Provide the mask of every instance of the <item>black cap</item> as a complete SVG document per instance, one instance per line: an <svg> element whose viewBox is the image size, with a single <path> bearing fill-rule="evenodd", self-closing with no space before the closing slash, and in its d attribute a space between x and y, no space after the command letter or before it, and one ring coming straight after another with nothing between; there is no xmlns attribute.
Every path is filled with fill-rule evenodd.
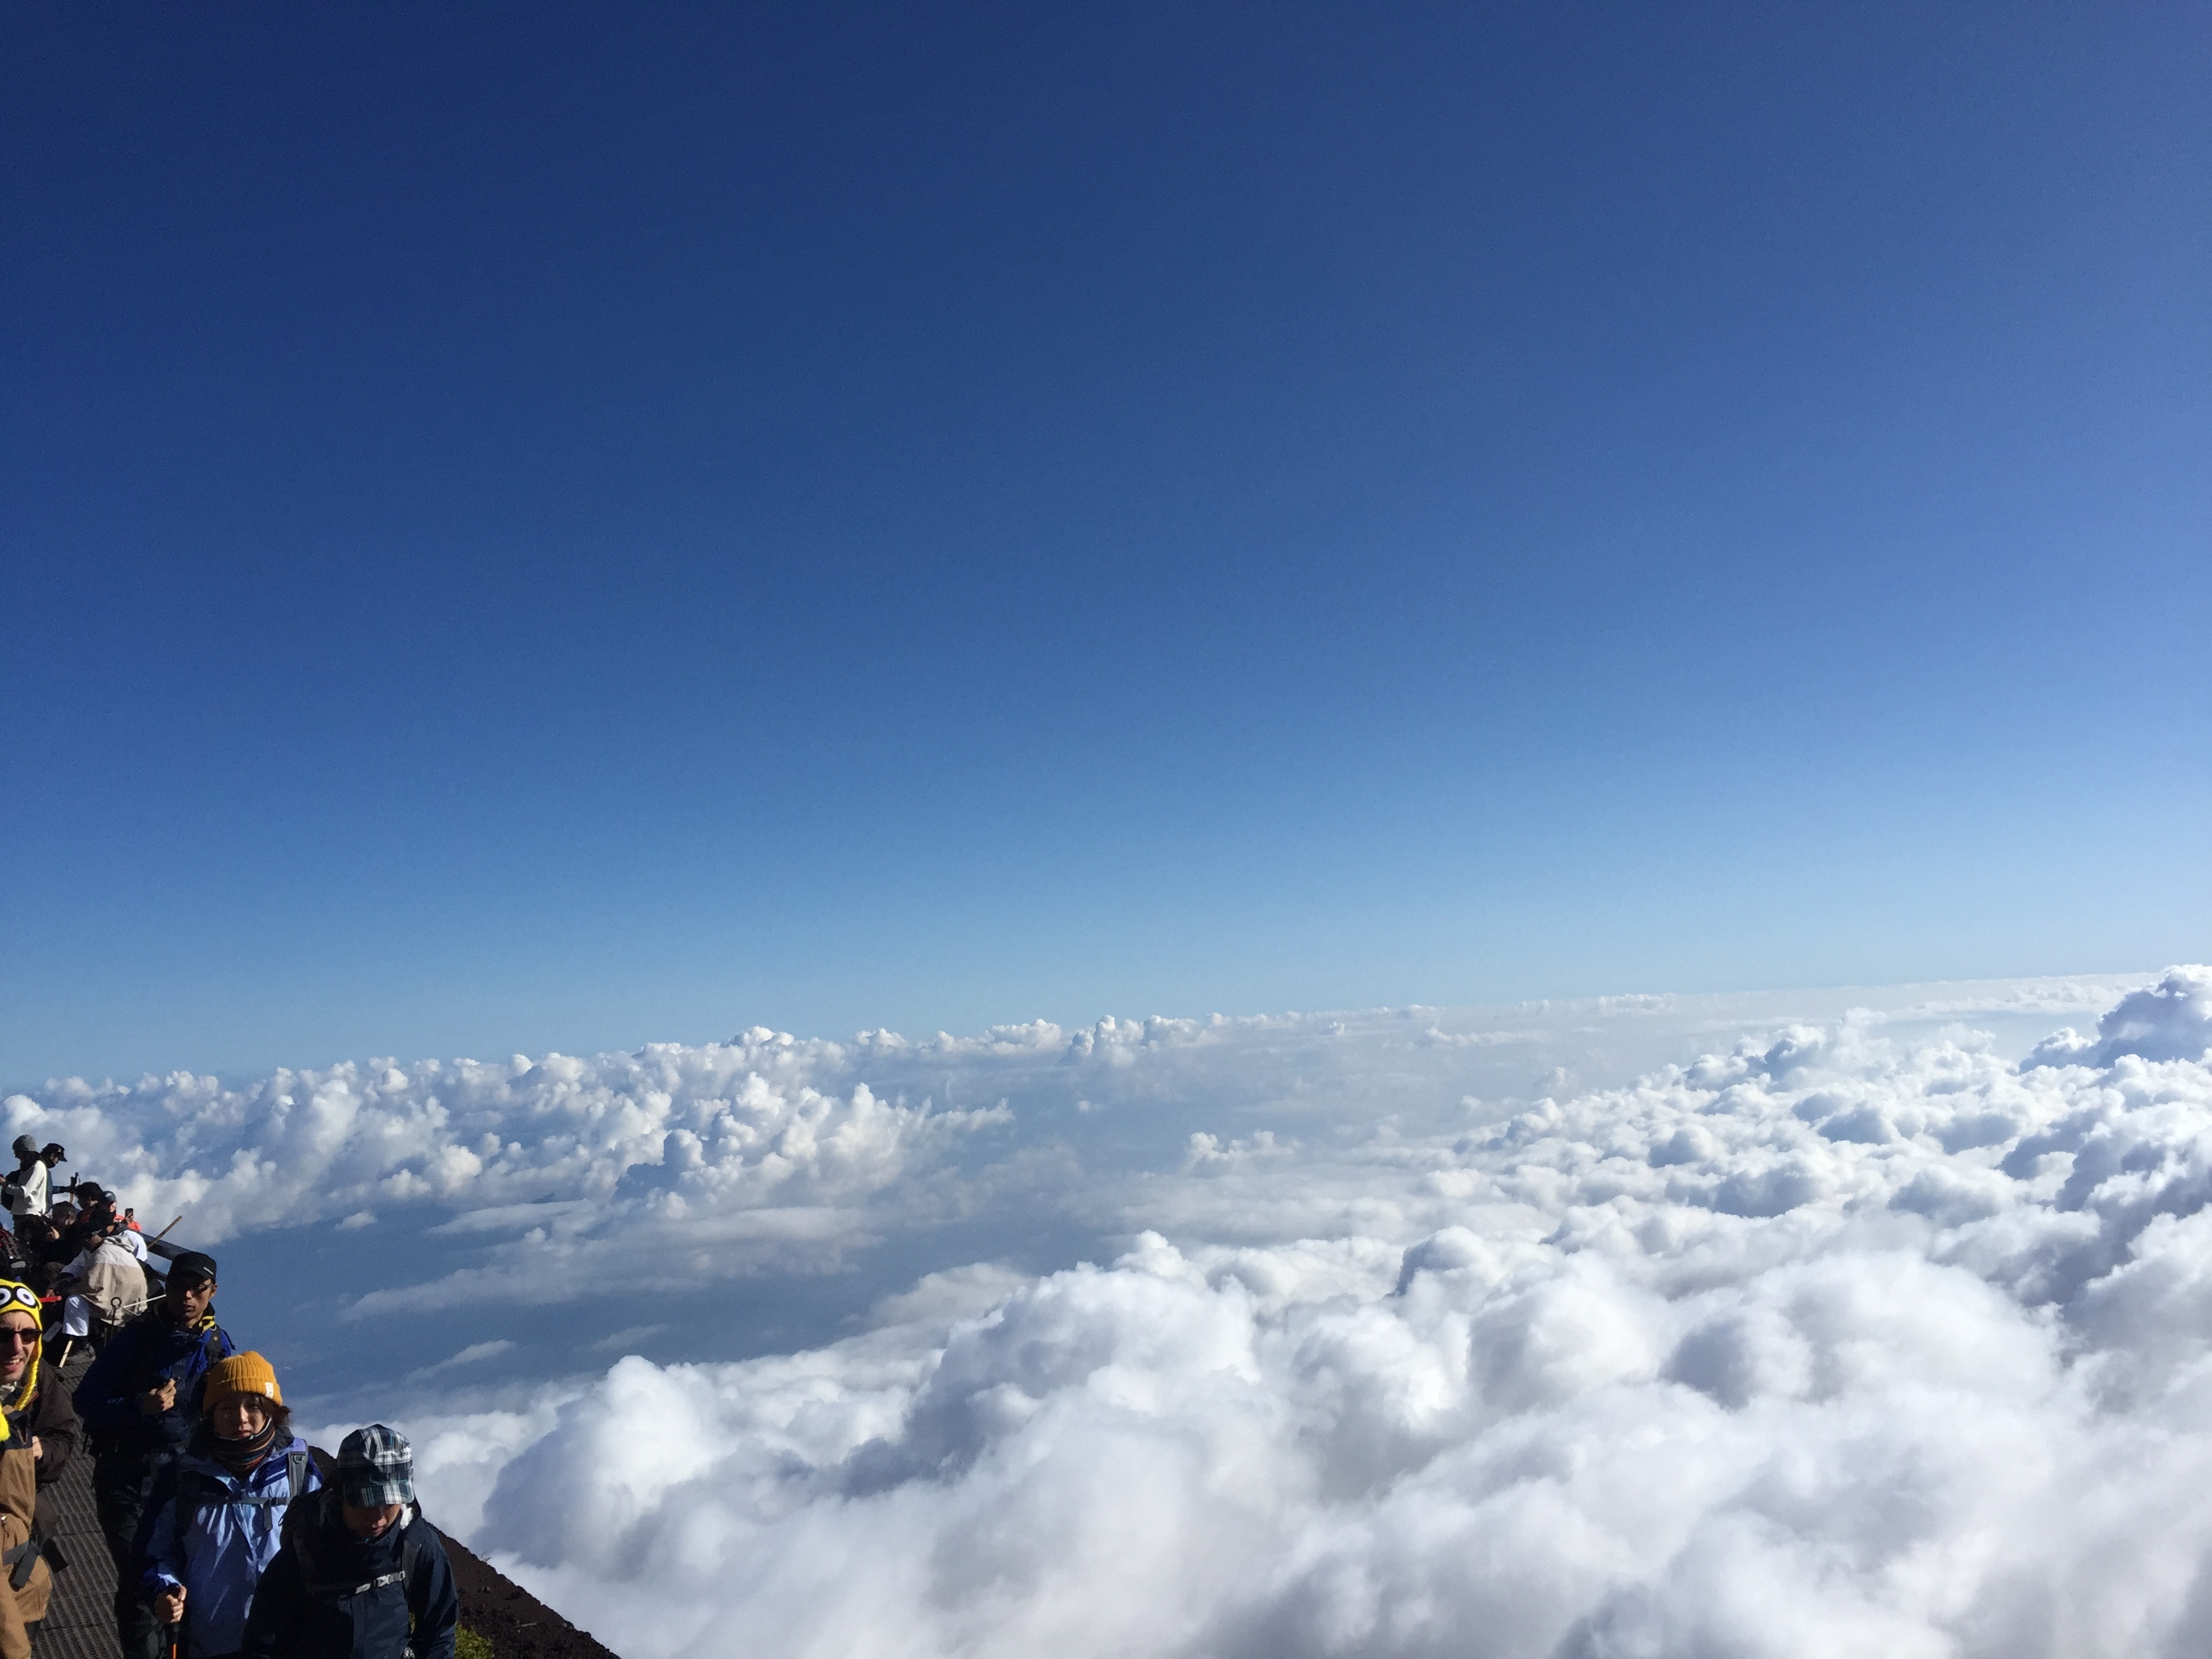
<svg viewBox="0 0 2212 1659"><path fill-rule="evenodd" d="M171 1283L205 1280L213 1281L217 1278L217 1267L213 1258L200 1252L187 1251L180 1253L172 1260L167 1276Z"/></svg>
<svg viewBox="0 0 2212 1659"><path fill-rule="evenodd" d="M50 1158L56 1162L66 1161L68 1156L64 1147L58 1143L48 1143L40 1152L40 1156L43 1158Z"/></svg>

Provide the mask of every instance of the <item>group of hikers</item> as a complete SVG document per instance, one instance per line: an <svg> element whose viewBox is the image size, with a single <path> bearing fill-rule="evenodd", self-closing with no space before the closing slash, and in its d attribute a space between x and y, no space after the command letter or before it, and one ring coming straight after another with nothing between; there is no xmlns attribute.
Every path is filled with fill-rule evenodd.
<svg viewBox="0 0 2212 1659"><path fill-rule="evenodd" d="M113 1611L123 1659L453 1659L459 1605L453 1572L441 1538L419 1513L408 1441L381 1423L348 1434L329 1470L295 1433L273 1365L258 1352L239 1349L216 1320L217 1263L204 1253L175 1251L158 1275L132 1217L94 1182L73 1182L70 1215L58 1216L50 1172L67 1154L21 1138L14 1148L21 1167L0 1187L15 1224L0 1245L0 1563L9 1590L0 1595L0 1659L28 1659L61 1555L39 1522L39 1499L82 1446L94 1458L94 1503L118 1577ZM61 1378L69 1349L79 1342L94 1351L73 1390Z"/></svg>

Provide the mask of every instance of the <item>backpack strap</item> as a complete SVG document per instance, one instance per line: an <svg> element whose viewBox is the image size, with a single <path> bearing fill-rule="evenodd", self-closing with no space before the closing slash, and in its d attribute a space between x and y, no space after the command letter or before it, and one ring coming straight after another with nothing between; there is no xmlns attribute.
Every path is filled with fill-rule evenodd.
<svg viewBox="0 0 2212 1659"><path fill-rule="evenodd" d="M400 1569L358 1583L331 1576L317 1547L317 1534L327 1512L334 1489L324 1488L295 1499L286 1514L282 1542L294 1550L300 1571L303 1595L309 1600L325 1604L340 1602L393 1585L405 1583L411 1574L419 1552L411 1535L404 1540Z"/></svg>
<svg viewBox="0 0 2212 1659"><path fill-rule="evenodd" d="M34 1523L24 1543L0 1555L0 1563L9 1569L6 1583L11 1589L20 1591L27 1587L46 1545L44 1538Z"/></svg>
<svg viewBox="0 0 2212 1659"><path fill-rule="evenodd" d="M286 1492L249 1494L237 1492L210 1478L203 1470L179 1468L176 1496L173 1506L173 1547L179 1561L184 1559L184 1540L190 1525L202 1508L214 1506L264 1508L286 1507L282 1527L291 1527L291 1509L302 1493L304 1477L310 1459L304 1450L286 1453L287 1487Z"/></svg>

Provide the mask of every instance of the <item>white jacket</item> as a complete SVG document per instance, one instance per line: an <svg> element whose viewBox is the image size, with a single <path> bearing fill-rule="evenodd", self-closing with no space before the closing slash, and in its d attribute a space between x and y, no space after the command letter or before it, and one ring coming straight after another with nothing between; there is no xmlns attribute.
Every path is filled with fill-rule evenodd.
<svg viewBox="0 0 2212 1659"><path fill-rule="evenodd" d="M50 1209L50 1169L43 1159L33 1160L30 1168L18 1174L21 1194L9 1205L10 1211L18 1217L30 1215L46 1216Z"/></svg>

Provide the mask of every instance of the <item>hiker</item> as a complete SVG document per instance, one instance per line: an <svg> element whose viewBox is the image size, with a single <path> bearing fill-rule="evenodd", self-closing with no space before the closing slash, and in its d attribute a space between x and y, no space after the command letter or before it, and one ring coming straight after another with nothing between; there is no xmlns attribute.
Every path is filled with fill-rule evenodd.
<svg viewBox="0 0 2212 1659"><path fill-rule="evenodd" d="M199 1252L184 1252L173 1260L163 1298L113 1335L80 1381L74 1395L95 1457L93 1484L95 1508L118 1576L114 1612L124 1659L152 1659L157 1634L149 1607L139 1594L136 1538L155 1479L185 1449L199 1417L209 1368L236 1350L216 1321L216 1263Z"/></svg>
<svg viewBox="0 0 2212 1659"><path fill-rule="evenodd" d="M114 1208L113 1195L93 1182L81 1180L66 1189L76 1207L57 1200L51 1213L56 1227L56 1236L47 1255L66 1265L119 1229L119 1218ZM61 1219L66 1211L70 1217L65 1222Z"/></svg>
<svg viewBox="0 0 2212 1659"><path fill-rule="evenodd" d="M120 1228L120 1218L113 1194L94 1182L81 1180L72 1187L79 1209L73 1241L82 1249L83 1245Z"/></svg>
<svg viewBox="0 0 2212 1659"><path fill-rule="evenodd" d="M21 1216L17 1221L17 1236L23 1247L26 1261L25 1279L44 1293L50 1293L53 1284L82 1247L70 1242L70 1231L76 1217L76 1206L65 1199L55 1200L47 1216Z"/></svg>
<svg viewBox="0 0 2212 1659"><path fill-rule="evenodd" d="M338 1453L337 1485L308 1495L293 1506L283 1522L282 1544L254 1598L241 1650L244 1659L454 1659L459 1597L451 1565L438 1534L422 1519L415 1498L410 1448L399 1433L379 1423L348 1435Z"/></svg>
<svg viewBox="0 0 2212 1659"><path fill-rule="evenodd" d="M148 1299L148 1278L139 1259L118 1231L89 1243L67 1267L54 1288L63 1297L61 1334L73 1340L88 1340L97 1349L125 1322L143 1309Z"/></svg>
<svg viewBox="0 0 2212 1659"><path fill-rule="evenodd" d="M274 1370L264 1357L250 1350L217 1362L207 1370L203 1417L182 1456L157 1479L141 1532L139 1586L159 1626L179 1627L179 1647L191 1659L210 1659L239 1652L255 1591L279 1547L281 1528L290 1501L321 1484L304 1440L295 1437Z"/></svg>
<svg viewBox="0 0 2212 1659"><path fill-rule="evenodd" d="M18 1280L0 1280L0 1568L6 1570L7 1588L0 1592L0 1659L30 1659L33 1632L46 1613L52 1582L38 1521L38 1491L58 1477L77 1444L78 1423L59 1378L42 1372L38 1292Z"/></svg>
<svg viewBox="0 0 2212 1659"><path fill-rule="evenodd" d="M7 1210L15 1218L19 1231L22 1217L45 1217L49 1210L52 1169L67 1158L64 1149L55 1142L40 1150L27 1133L17 1137L12 1147L20 1166L0 1184L0 1195L4 1195Z"/></svg>

